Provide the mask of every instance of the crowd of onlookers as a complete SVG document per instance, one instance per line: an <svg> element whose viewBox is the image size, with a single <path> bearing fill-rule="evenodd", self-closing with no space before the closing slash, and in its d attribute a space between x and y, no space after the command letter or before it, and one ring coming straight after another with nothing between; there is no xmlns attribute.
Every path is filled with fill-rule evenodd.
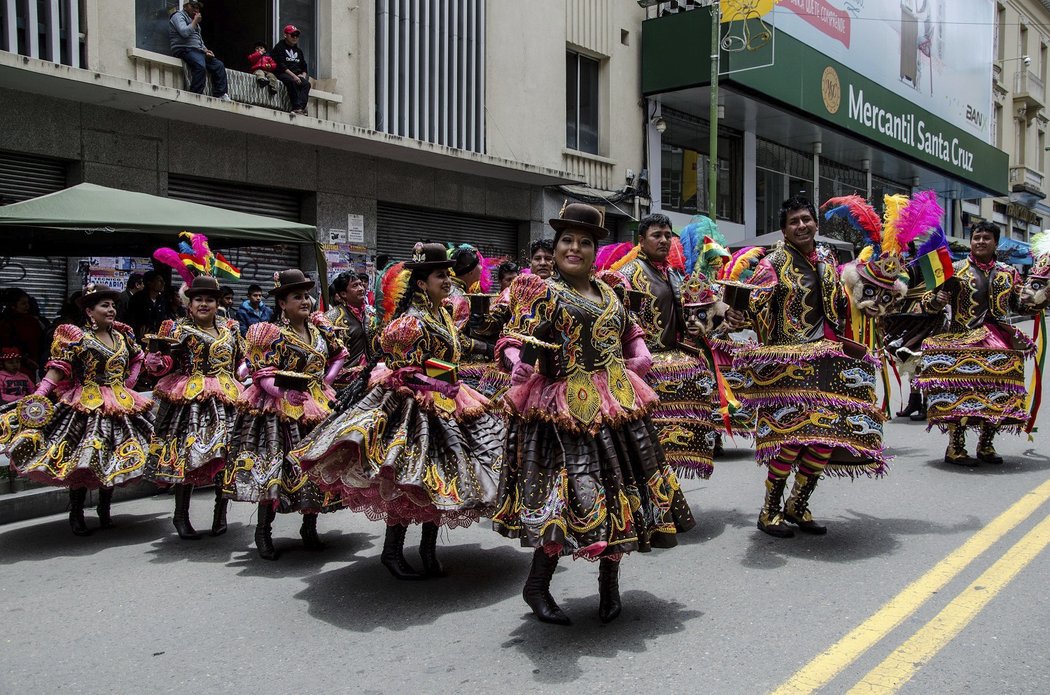
<svg viewBox="0 0 1050 695"><path fill-rule="evenodd" d="M299 45L301 33L296 26L289 24L283 28L282 39L269 50L264 42L255 43L247 57L249 71L255 75L259 88L267 88L272 95L278 92L278 83L284 83L288 93L291 113L305 116L310 90L309 68L306 57ZM204 93L208 74L212 80L212 96L224 101L232 101L228 91L228 79L225 65L204 43L201 32L203 20L203 2L191 1L183 4L182 9L174 12L169 19L169 43L172 54L184 62L190 74L190 91L200 94Z"/></svg>

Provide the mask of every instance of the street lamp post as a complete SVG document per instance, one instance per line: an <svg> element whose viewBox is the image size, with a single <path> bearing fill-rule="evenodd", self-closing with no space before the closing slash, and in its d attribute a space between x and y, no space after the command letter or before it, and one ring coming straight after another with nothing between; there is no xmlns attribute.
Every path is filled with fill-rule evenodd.
<svg viewBox="0 0 1050 695"><path fill-rule="evenodd" d="M708 177L708 215L712 221L716 221L717 203L717 187L718 165L717 153L718 141L718 123L719 115L718 110L719 80L721 4L719 0L714 0L709 4L712 18L711 29L710 81L709 148Z"/></svg>

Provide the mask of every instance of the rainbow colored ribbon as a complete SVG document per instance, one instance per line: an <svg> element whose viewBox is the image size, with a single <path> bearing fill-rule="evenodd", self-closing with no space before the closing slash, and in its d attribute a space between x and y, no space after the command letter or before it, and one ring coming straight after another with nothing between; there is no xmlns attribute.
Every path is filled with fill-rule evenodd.
<svg viewBox="0 0 1050 695"><path fill-rule="evenodd" d="M1033 441L1032 433L1036 431L1035 424L1039 408L1041 403L1042 375L1046 360L1047 350L1045 311L1040 311L1039 319L1034 328L1034 337L1036 344L1036 362L1029 388L1027 408L1029 415L1028 421L1023 429L1028 436L1029 441Z"/></svg>

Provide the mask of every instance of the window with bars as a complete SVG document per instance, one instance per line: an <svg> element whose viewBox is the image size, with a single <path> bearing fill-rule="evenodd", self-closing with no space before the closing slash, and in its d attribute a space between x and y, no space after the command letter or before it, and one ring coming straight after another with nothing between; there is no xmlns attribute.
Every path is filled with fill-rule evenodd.
<svg viewBox="0 0 1050 695"><path fill-rule="evenodd" d="M376 130L383 132L479 153L485 152L485 0L376 0Z"/></svg>
<svg viewBox="0 0 1050 695"><path fill-rule="evenodd" d="M572 149L593 154L599 154L600 141L599 132L600 123L599 96L599 61L568 50L566 56L566 147Z"/></svg>

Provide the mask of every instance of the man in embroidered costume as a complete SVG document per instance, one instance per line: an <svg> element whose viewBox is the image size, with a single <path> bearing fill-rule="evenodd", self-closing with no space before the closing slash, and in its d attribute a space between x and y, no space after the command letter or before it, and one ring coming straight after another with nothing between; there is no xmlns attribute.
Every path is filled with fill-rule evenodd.
<svg viewBox="0 0 1050 695"><path fill-rule="evenodd" d="M366 302L368 275L349 272L343 272L338 275L332 283L333 297L339 301L324 315L332 325L342 330L341 337L348 354L344 369L335 385L343 386L352 381L360 372L374 352L372 343L376 333L376 318L374 308Z"/></svg>
<svg viewBox="0 0 1050 695"><path fill-rule="evenodd" d="M882 415L875 406L876 360L859 345L843 343L841 337L845 304L833 254L827 247L814 243L817 229L816 211L810 201L797 196L782 203L780 219L784 240L763 258L753 276L748 307L762 346L739 351L734 366L748 376L752 384L737 395L757 410L756 460L767 467L766 493L757 528L776 537L794 536L786 521L811 534L826 534L826 528L813 520L808 503L822 473L882 475L886 469L882 445ZM729 309L726 320L735 331L751 323L743 311ZM796 471L794 487L784 507L780 503L792 468Z"/></svg>
<svg viewBox="0 0 1050 695"><path fill-rule="evenodd" d="M683 352L680 347L684 329L682 298L683 274L668 263L674 236L669 218L661 214L651 214L641 219L638 228L638 244L619 260L611 259L617 252L614 248L596 262L598 269L618 271L627 281L631 291L639 293L641 302L635 315L645 333L645 342L653 358L653 366L645 378L661 398L652 415L668 462L680 476L708 479L712 473L713 425L706 417L712 386L701 384L711 371L696 352ZM693 239L689 246L699 252L699 240ZM687 268L698 265L701 259L694 256Z"/></svg>
<svg viewBox="0 0 1050 695"><path fill-rule="evenodd" d="M993 439L1001 429L1020 430L1031 417L1025 410L1024 358L1033 354L1035 347L1030 338L1005 322L1011 313L1035 313L1046 307L1030 305L1022 299L1022 282L1014 267L995 261L1000 232L993 222L979 222L971 230L971 251L968 258L954 264L954 276L937 290L929 292L922 300L925 311L938 312L950 307L951 319L946 332L923 341L920 372L913 383L927 395L929 427L937 426L950 437L944 460L948 463L972 467L980 463L1001 464L1003 460L994 448ZM965 431L968 427L979 431L976 460L966 452Z"/></svg>

